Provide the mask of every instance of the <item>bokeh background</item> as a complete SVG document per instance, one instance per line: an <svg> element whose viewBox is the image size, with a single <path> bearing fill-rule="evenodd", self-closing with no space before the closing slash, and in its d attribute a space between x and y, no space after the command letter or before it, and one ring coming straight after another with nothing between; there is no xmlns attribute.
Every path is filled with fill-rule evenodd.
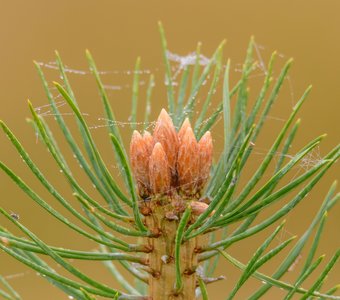
<svg viewBox="0 0 340 300"><path fill-rule="evenodd" d="M300 114L302 125L296 141L291 150L291 154L313 137L326 132L329 136L305 163L295 169L296 173L317 162L319 158L339 142L340 76L340 20L339 16L340 2L336 0L271 1L267 0L245 1L204 1L198 0L176 1L123 1L111 0L7 1L1 0L0 21L0 66L1 102L0 116L16 133L37 163L62 192L70 197L70 191L42 144L37 141L34 131L25 120L29 113L26 100L30 99L36 108L47 104L42 87L34 68L32 59L48 65L54 60L54 50L58 49L66 65L71 69L83 71L87 68L84 50L90 49L96 60L99 69L104 72L103 77L126 143L132 131L128 125L130 109L132 71L137 56L141 56L143 70L141 92L145 92L145 84L151 71L157 79L153 100L152 118L155 119L160 108L165 105L164 76L157 22L161 20L165 27L170 51L185 56L195 50L198 41L203 42L202 53L209 58L221 39L228 39L224 57L230 57L232 62L231 82L235 82L240 75L239 71L250 36L256 37L257 60L267 62L272 50L279 52L275 74L289 57L294 57L295 62L278 102L270 114L264 132L255 148L257 153L253 158L248 173L252 173L252 166L260 162L278 130L303 91L311 83L314 87L312 93ZM5 175L0 173L1 206L20 215L22 222L50 244L85 250L93 249L93 245L60 225L23 194ZM112 157L106 131L100 119L103 115L93 78L86 72L74 72L69 74L82 109L90 125L94 127L92 132L99 144L112 172L119 174ZM0 271L22 295L24 299L43 299L57 300L68 298L31 271L5 254L0 252ZM287 219L287 225L280 239L302 234L316 212L333 180L339 176L339 166L336 165L302 204ZM36 190L51 203L55 203L31 176L19 157L3 134L0 138L0 157ZM337 206L330 214L318 254L326 253L329 258L339 246L340 212ZM227 280L208 287L212 299L224 299L240 272L222 261L216 274L227 275ZM230 250L239 260L246 262L254 250L269 233L268 231ZM99 263L78 264L82 269L112 286L116 286L115 282ZM262 283L251 280L238 294L237 299L244 299ZM213 131L216 156L221 150L222 130L220 121ZM333 270L325 285L325 289L335 285L340 277L340 267ZM281 299L286 293L274 288L264 299ZM251 81L255 92L263 78L263 73L260 69ZM59 80L56 71L45 66L44 70L50 80ZM280 258L273 264L262 269L269 274L279 263ZM143 99L139 107L139 117L144 115ZM79 168L79 181L88 184ZM293 271L284 278L290 281L296 275ZM0 223L11 228L10 224L0 217ZM46 116L53 128L53 116ZM41 111L48 115L48 107L42 107ZM70 111L66 106L61 109L67 115Z"/></svg>

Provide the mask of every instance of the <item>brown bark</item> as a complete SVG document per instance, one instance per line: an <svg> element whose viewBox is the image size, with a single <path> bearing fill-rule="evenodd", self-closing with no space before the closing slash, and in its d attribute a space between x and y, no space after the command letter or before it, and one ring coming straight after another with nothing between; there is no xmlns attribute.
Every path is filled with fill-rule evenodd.
<svg viewBox="0 0 340 300"><path fill-rule="evenodd" d="M147 205L151 213L145 217L147 227L157 236L148 239L148 245L152 250L149 254L149 263L151 274L149 280L149 295L151 300L167 300L171 299L182 300L191 300L195 299L196 278L197 258L196 247L198 247L197 243L197 239L193 239L186 242L181 245L180 253L181 261L181 271L183 283L183 288L179 291L175 290L176 273L175 268L174 254L175 246L175 237L179 221L174 213L174 206L170 202L169 198L155 200L150 201Z"/></svg>

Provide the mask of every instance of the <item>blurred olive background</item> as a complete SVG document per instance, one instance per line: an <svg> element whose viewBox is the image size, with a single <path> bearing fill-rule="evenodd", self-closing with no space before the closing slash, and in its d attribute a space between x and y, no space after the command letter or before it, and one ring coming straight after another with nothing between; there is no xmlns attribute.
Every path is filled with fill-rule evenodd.
<svg viewBox="0 0 340 300"><path fill-rule="evenodd" d="M294 66L278 101L270 115L266 128L255 148L257 153L253 158L253 165L260 161L292 107L308 84L312 83L314 87L311 95L300 114L302 121L301 129L292 148L292 153L313 137L326 132L329 136L313 154L311 164L339 142L340 76L340 2L336 0L315 1L311 0L288 1L203 1L199 0L175 1L118 1L112 0L2 1L0 13L0 63L1 105L0 116L13 130L41 168L64 194L73 202L71 193L50 156L35 136L34 131L24 119L30 115L26 103L29 98L36 108L46 104L42 86L31 61L36 60L47 64L54 60L54 50L58 49L66 65L70 68L85 71L87 67L84 50L90 48L100 70L107 71L103 76L103 82L109 86L108 92L118 120L122 122L121 130L127 143L132 130L123 124L128 121L130 109L132 71L137 56L142 56L142 69L155 74L157 81L153 99L152 116L154 120L160 108L165 105L166 94L162 83L164 76L157 22L161 19L165 28L170 51L184 56L195 50L198 41L203 42L202 53L209 57L222 39L228 39L224 55L232 60L232 82L241 75L237 70L243 61L250 36L255 36L260 55L266 63L273 49L279 52L278 68L290 57L294 57ZM86 250L93 249L94 245L66 229L48 215L20 191L5 175L0 173L0 205L8 210L20 214L22 222L47 242L54 245ZM80 105L90 125L99 127L92 131L112 172L117 174L105 128L100 127L104 122L98 119L103 115L94 81L90 75L69 73ZM0 271L22 295L24 299L68 299L65 295L31 271L5 254L0 252ZM301 235L320 205L332 181L338 177L339 169L337 164L309 196L287 219L287 226L280 239L286 239L294 235ZM37 191L58 209L60 208L31 175L3 134L0 138L0 157ZM340 219L339 206L330 213L318 254L326 253L329 258L340 245L339 236ZM225 274L226 280L209 287L210 299L224 299L240 273L228 264L221 263L216 275ZM269 233L271 229L230 250L239 260L246 262L254 250ZM100 263L76 263L81 268L102 281L113 286L118 286ZM244 299L261 283L251 280L239 293L237 299ZM335 285L340 277L340 268L336 267L325 284L325 289ZM222 132L220 124L214 129L216 155L221 150ZM285 293L274 288L264 299L281 299ZM76 164L75 173L88 189L92 188ZM59 80L58 75L53 69L43 68L49 80ZM279 263L280 258L273 264L262 269L269 274ZM255 87L264 79L260 71L253 80ZM283 278L291 281L298 272L299 264L295 270ZM14 230L4 218L0 216L0 223ZM143 101L139 108L139 118L144 115ZM45 116L54 129L53 116ZM142 84L148 80L148 74L142 74ZM60 109L66 114L71 111L65 106ZM145 94L145 85L140 85L141 92ZM65 116L72 126L72 116ZM41 112L48 113L48 108L41 108ZM65 154L72 158L66 146ZM57 129L56 136L61 137Z"/></svg>

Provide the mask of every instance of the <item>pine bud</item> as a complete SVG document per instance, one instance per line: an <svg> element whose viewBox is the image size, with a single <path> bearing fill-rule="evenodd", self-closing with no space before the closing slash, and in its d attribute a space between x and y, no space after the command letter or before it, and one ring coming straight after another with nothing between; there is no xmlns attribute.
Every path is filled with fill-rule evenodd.
<svg viewBox="0 0 340 300"><path fill-rule="evenodd" d="M188 118L185 119L178 133L177 133L170 117L166 111L162 109L156 124L153 135L146 131L144 132L143 136L135 130L133 133L130 146L130 155L132 171L137 183L139 195L143 198L149 197L150 195L165 194L172 190L179 193L171 193L172 197L176 194L179 196L184 195L184 199L200 196L202 190L208 179L212 162L212 150L213 152L212 138L210 132L206 132L198 143L197 141Z"/></svg>
<svg viewBox="0 0 340 300"><path fill-rule="evenodd" d="M159 142L162 146L166 155L172 175L173 177L176 173L176 165L178 146L178 140L176 131L172 121L165 109L162 109L157 121L155 129L153 135L155 143Z"/></svg>
<svg viewBox="0 0 340 300"><path fill-rule="evenodd" d="M170 170L167 157L165 152L161 144L162 143L157 142L154 147L149 161L149 174L151 190L153 194L163 194L167 193L170 189Z"/></svg>
<svg viewBox="0 0 340 300"><path fill-rule="evenodd" d="M190 122L188 118L186 118L183 123L178 133L178 138L179 142L181 142L185 133L187 129L188 128L190 127L191 129L191 125Z"/></svg>
<svg viewBox="0 0 340 300"><path fill-rule="evenodd" d="M191 127L188 126L183 136L178 152L177 170L178 176L178 181L180 190L184 192L188 195L194 195L197 190L197 183L199 176L199 168L200 164L199 155L199 147Z"/></svg>
<svg viewBox="0 0 340 300"><path fill-rule="evenodd" d="M146 143L144 138L140 134L138 131L134 131L131 139L130 146L130 156L132 171L137 183L138 190L139 194L142 198L148 197L150 192L149 191L149 171L148 173L149 165L149 158L150 156L147 143Z"/></svg>
<svg viewBox="0 0 340 300"><path fill-rule="evenodd" d="M199 166L200 173L198 185L198 189L201 190L204 186L209 178L210 170L212 162L213 148L212 139L210 131L207 131L202 137L198 143L199 151L199 160L200 168Z"/></svg>
<svg viewBox="0 0 340 300"><path fill-rule="evenodd" d="M154 147L154 143L155 144L153 136L147 131L144 131L143 138L144 141L147 149L148 155L149 156L151 156L152 151Z"/></svg>

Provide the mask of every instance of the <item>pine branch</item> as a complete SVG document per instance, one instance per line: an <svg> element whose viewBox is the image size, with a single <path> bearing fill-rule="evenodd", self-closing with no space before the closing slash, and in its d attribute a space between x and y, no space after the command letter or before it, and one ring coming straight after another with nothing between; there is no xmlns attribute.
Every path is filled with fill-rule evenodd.
<svg viewBox="0 0 340 300"><path fill-rule="evenodd" d="M238 292L251 277L264 281L264 285L251 295L249 299L260 299L272 286L286 290L285 300L298 295L304 299L315 297L326 299L340 299L336 294L338 285L325 292L320 292L326 278L338 261L340 251L336 252L324 267L319 268L325 256L315 258L323 235L328 212L339 200L340 194L336 194L336 182L332 185L318 212L304 233L294 245L271 277L258 271L265 263L270 262L283 250L293 244L295 236L269 249L271 243L283 227L283 223L277 227L276 222L288 215L317 185L340 157L340 145L336 146L312 166L288 182L284 182L295 167L308 158L320 144L325 135L314 138L293 155L288 153L300 125L300 119L295 120L312 87L308 87L277 134L270 148L250 179L241 187L242 179L257 146L255 142L260 135L270 112L278 98L292 63L291 59L285 63L274 83L273 77L276 52L270 57L261 88L253 100L250 92L251 78L258 64L254 57L255 40L250 38L241 74L234 86L230 87L232 65L229 58L225 63L223 56L224 40L217 48L209 60L205 60L203 68L200 42L187 65L181 64L177 72L172 74L173 67L163 26L159 23L165 74L168 113L163 109L158 118L153 132L138 133L139 104L143 99L141 80L140 57L136 60L132 86L131 119L132 136L128 155L109 99L92 55L86 51L89 68L96 82L105 115L115 160L122 173L123 187L102 159L99 147L83 115L60 55L56 51L56 65L63 83L52 83L68 105L74 116L82 145L77 140L63 118L40 65L35 64L53 114L72 153L98 194L94 197L77 181L77 172L73 172L47 122L29 102L29 108L33 118L29 121L71 188L73 195L80 205L79 209L51 183L7 125L0 120L0 126L32 174L47 191L76 221L72 221L41 196L2 161L0 169L31 199L48 213L67 227L94 243L94 251L84 251L52 246L42 240L19 220L18 216L0 208L0 214L29 238L20 237L0 226L0 249L36 272L68 295L80 300L95 300L97 296L111 299L154 300L208 298L206 284L225 277L211 278L221 256L242 271L239 280L228 292L228 299L235 299ZM272 226L276 226L271 235L261 243L247 263L243 264L226 252L230 247ZM100 282L75 267L71 260L101 261L125 293ZM292 284L280 280L294 263L314 232L314 237L301 270ZM213 133L209 131L223 118L223 149L213 163ZM145 93L144 131L151 119L152 97L156 80L151 74ZM9 300L20 300L20 297L4 278L0 276L0 297ZM267 208L288 196L292 198L269 216L256 221ZM73 279L57 273L45 259L46 257L60 265ZM135 286L116 268L118 263L137 280ZM311 287L301 287L321 268ZM216 91L221 84L223 98L215 100ZM196 115L199 98L205 99ZM178 88L173 84L177 75L180 80ZM237 224L236 230L230 231L230 224ZM205 236L209 236L209 243L203 242ZM208 82L206 95L203 87Z"/></svg>

